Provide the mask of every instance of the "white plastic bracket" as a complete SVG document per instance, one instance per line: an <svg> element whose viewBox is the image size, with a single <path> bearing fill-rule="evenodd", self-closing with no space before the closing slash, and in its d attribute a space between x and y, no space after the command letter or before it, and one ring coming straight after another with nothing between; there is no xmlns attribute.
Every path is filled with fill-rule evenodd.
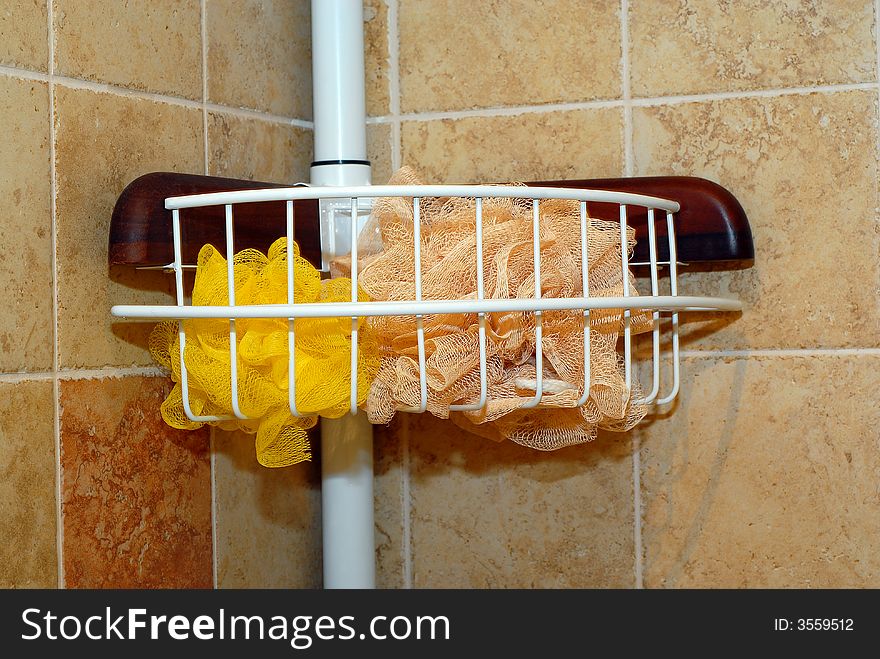
<svg viewBox="0 0 880 659"><path fill-rule="evenodd" d="M329 272L329 262L336 256L349 254L352 250L352 225L352 206L350 198L332 198L319 200L319 219L322 259L322 271ZM357 235L359 235L366 225L372 208L372 198L362 197L357 199Z"/></svg>

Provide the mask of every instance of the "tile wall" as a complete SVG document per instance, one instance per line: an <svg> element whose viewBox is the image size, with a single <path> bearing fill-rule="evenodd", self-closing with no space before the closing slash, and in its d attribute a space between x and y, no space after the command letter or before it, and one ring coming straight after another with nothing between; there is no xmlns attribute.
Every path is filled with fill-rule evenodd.
<svg viewBox="0 0 880 659"><path fill-rule="evenodd" d="M541 3L455 0L366 0L365 9L369 149L378 182L403 163L416 167L427 182L464 182L664 174L702 175L730 188L751 217L757 252L754 269L685 274L682 289L743 298L743 315L685 323L685 388L677 407L633 431L548 455L490 443L435 419L404 415L376 430L378 583L387 587L476 587L877 586L880 452L876 397L880 359L880 230L878 226L878 7L873 0L774 2L547 0ZM168 385L145 351L146 328L111 322L111 304L168 301L168 282L159 275L107 270L106 242L111 206L127 182L148 171L167 170L290 182L306 179L311 153L309 10L306 0L144 0L109 4L76 0L0 0L0 109L9 138L0 141L0 191L8 206L0 230L7 257L0 260L7 297L0 318L0 518L0 587L320 586L320 502L317 464L270 471L257 467L249 439L232 434L172 431L162 424L156 408Z"/></svg>

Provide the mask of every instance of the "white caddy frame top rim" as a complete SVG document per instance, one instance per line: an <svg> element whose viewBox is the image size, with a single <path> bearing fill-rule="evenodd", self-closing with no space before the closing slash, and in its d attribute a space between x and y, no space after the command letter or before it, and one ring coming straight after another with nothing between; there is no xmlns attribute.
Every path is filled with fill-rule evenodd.
<svg viewBox="0 0 880 659"><path fill-rule="evenodd" d="M485 198L490 197L534 199L558 199L639 206L658 209L674 213L680 211L680 205L676 202L646 195L599 190L499 185L385 185L379 186L315 187L306 186L221 192L173 197L166 199L165 208L169 210L244 203L335 198L416 197L420 198L449 197Z"/></svg>

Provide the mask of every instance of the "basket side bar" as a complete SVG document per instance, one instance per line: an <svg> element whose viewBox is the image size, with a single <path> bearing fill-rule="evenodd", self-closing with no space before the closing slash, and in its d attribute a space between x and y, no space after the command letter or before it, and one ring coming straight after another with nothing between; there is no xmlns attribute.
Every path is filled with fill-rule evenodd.
<svg viewBox="0 0 880 659"><path fill-rule="evenodd" d="M170 197L164 202L167 210L197 208L230 204L296 200L364 197L368 198L389 197L484 197L538 199L565 199L604 203L628 204L659 209L675 213L681 209L678 202L640 194L599 190L565 188L477 185L411 185L407 186L385 185L380 186L296 187L232 191Z"/></svg>
<svg viewBox="0 0 880 659"><path fill-rule="evenodd" d="M671 311L720 311L733 312L742 310L742 303L735 299L713 297L664 295L664 296L549 298L525 298L470 300L401 301L391 302L376 301L351 303L306 303L291 305L251 305L231 307L227 306L117 305L111 308L112 316L132 319L255 318L331 318L351 316L373 317L378 316L399 316L439 314L554 311L560 310L617 309Z"/></svg>

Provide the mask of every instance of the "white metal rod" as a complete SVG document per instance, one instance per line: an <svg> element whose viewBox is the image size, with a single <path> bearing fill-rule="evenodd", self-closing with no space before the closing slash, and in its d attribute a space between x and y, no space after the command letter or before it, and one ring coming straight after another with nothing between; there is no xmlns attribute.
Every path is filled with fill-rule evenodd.
<svg viewBox="0 0 880 659"><path fill-rule="evenodd" d="M232 205L225 205L227 274L228 298L230 306L236 306L234 279L234 230ZM231 394L231 404L234 416L239 419L248 419L242 412L239 405L238 394L237 342L237 336L234 318L230 318L229 323Z"/></svg>
<svg viewBox="0 0 880 659"><path fill-rule="evenodd" d="M677 202L644 195L600 190L568 189L540 187L468 185L429 185L389 186L348 185L341 186L276 188L212 193L167 198L164 207L168 210L222 205L236 203L356 197L372 198L385 197L480 197L571 200L632 205L654 208L670 212L678 212L680 207Z"/></svg>
<svg viewBox="0 0 880 659"><path fill-rule="evenodd" d="M294 244L294 206L292 201L287 201L286 206L287 265L287 301L289 305L295 304ZM289 352L288 373L289 390L288 399L290 412L295 417L301 417L296 405L295 330L295 322L293 318L288 318L288 348Z"/></svg>
<svg viewBox="0 0 880 659"><path fill-rule="evenodd" d="M329 194L319 197L307 195L282 195L277 199L293 199L371 196L369 165L366 160L365 89L363 10L361 0L311 0L314 122L314 161L311 170L311 184L332 186L357 186L361 194L340 193L340 188L321 188ZM372 430L364 412L334 420L324 419L321 423L322 508L323 530L323 568L325 588L371 588L375 586L375 567ZM344 314L352 318L351 395L356 398L357 320L358 315L356 244L358 220L353 199L352 226L352 302L349 306L355 313ZM295 312L287 317L300 317ZM352 411L357 411L355 400Z"/></svg>
<svg viewBox="0 0 880 659"><path fill-rule="evenodd" d="M672 347L673 381L672 389L668 395L656 401L658 405L669 403L677 397L680 387L680 349L679 326L679 312L674 312L671 317L672 327ZM667 225L670 271L670 294L676 297L678 292L677 281L677 253L673 214L667 211Z"/></svg>
<svg viewBox="0 0 880 659"><path fill-rule="evenodd" d="M113 316L133 319L246 318L334 318L350 316L363 316L368 317L414 315L552 311L578 309L612 309L676 311L741 311L742 303L735 299L712 297L666 295L666 296L547 298L471 299L415 301L386 301L323 303L301 303L294 305L249 305L234 307L213 306L129 305L117 305L110 308Z"/></svg>
<svg viewBox="0 0 880 659"><path fill-rule="evenodd" d="M621 252L622 284L623 298L629 298L629 277L627 227L627 205L621 205L619 213ZM632 377L631 313L632 307L623 307L624 345L624 362L626 394L631 393Z"/></svg>
<svg viewBox="0 0 880 659"><path fill-rule="evenodd" d="M645 396L632 403L638 405L650 404L656 399L659 392L660 382L660 315L659 311L652 311L652 387L650 392ZM659 295L658 269L656 244L655 209L648 209L647 223L648 227L651 291L652 295Z"/></svg>
<svg viewBox="0 0 880 659"><path fill-rule="evenodd" d="M585 405L590 395L590 376L591 362L590 358L591 348L590 310L586 308L583 312L583 321L584 325L583 332L584 375L583 392L577 403L578 407ZM587 207L586 202L580 202L581 241L582 273L582 293L585 298L589 298L589 270L588 237L587 233L588 226Z"/></svg>
<svg viewBox="0 0 880 659"><path fill-rule="evenodd" d="M351 316L350 383L350 414L355 416L358 412L357 394L358 390L358 316ZM357 218L358 204L357 198L352 198L351 204L351 301L355 304L358 300L358 252L357 248L358 226Z"/></svg>
<svg viewBox="0 0 880 659"><path fill-rule="evenodd" d="M533 398L521 405L522 409L533 408L539 405L543 396L543 353L542 330L542 318L541 309L534 312L535 318L535 356L536 378L536 392ZM533 220L533 263L535 283L535 301L540 300L541 294L540 249L539 221L540 217L539 200L534 198L532 202Z"/></svg>

